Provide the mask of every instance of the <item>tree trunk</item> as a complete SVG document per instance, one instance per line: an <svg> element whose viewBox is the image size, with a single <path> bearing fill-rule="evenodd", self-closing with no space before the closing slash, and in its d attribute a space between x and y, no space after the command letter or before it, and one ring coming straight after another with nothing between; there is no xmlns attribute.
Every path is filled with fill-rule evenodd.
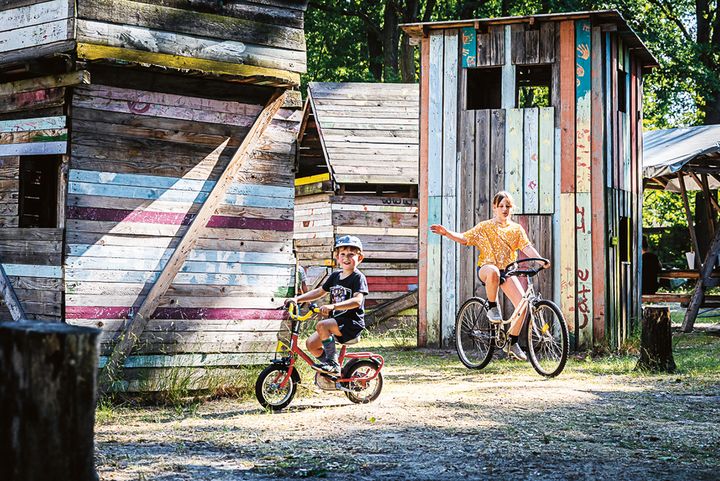
<svg viewBox="0 0 720 481"><path fill-rule="evenodd" d="M640 356L636 369L657 372L674 372L676 367L673 356L672 347L671 321L669 308L665 307L644 307L643 311Z"/></svg>
<svg viewBox="0 0 720 481"><path fill-rule="evenodd" d="M408 35L403 32L401 35L401 42L399 64L401 78L403 83L414 83L416 79L415 48L410 43ZM419 9L419 5L418 0L407 0L403 14L403 23L413 23L418 21Z"/></svg>
<svg viewBox="0 0 720 481"><path fill-rule="evenodd" d="M97 480L94 464L94 443L93 439L99 330L64 324L25 321L0 324L0 444L4 461L0 463L0 478L4 481L84 481Z"/></svg>
<svg viewBox="0 0 720 481"><path fill-rule="evenodd" d="M383 69L382 58L383 58L382 43L377 34L370 28L366 27L368 54L369 70L376 82L381 82Z"/></svg>
<svg viewBox="0 0 720 481"><path fill-rule="evenodd" d="M385 4L383 28L383 82L395 82L399 77L398 57L399 39L399 20L397 8L395 0L387 0Z"/></svg>

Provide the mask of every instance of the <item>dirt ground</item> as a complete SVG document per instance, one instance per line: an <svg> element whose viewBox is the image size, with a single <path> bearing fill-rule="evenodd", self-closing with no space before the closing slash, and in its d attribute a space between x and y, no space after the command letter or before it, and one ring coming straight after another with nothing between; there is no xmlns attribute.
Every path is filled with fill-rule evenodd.
<svg viewBox="0 0 720 481"><path fill-rule="evenodd" d="M461 366L451 351L411 351L387 350L384 388L379 400L367 405L353 405L344 395L317 391L306 378L296 399L282 414L267 414L254 399L243 401L227 399L207 402L190 411L168 408L117 408L109 418L98 422L96 433L97 467L101 480L165 480L307 479L400 480L521 479L544 480L578 479L649 480L720 480L720 372L699 378L687 371L668 375L638 375L626 367L599 373L583 360L573 360L559 378L547 380L536 374L528 363L495 361L483 371L470 371Z"/></svg>

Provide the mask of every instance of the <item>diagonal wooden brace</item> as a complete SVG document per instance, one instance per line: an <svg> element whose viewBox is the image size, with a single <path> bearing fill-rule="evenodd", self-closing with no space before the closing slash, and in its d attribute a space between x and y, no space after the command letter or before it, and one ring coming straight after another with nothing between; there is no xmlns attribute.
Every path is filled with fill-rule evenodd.
<svg viewBox="0 0 720 481"><path fill-rule="evenodd" d="M1 263L0 265L0 290L5 303L12 316L14 321L21 321L27 319L23 308L18 298Z"/></svg>
<svg viewBox="0 0 720 481"><path fill-rule="evenodd" d="M720 229L717 229L715 236L711 244L701 268L700 274L688 306L681 329L682 332L691 332L699 310L705 299L705 289L708 284L715 285L711 283L711 277L720 252Z"/></svg>
<svg viewBox="0 0 720 481"><path fill-rule="evenodd" d="M285 94L278 89L258 117L215 185L186 232L141 305L126 325L119 337L106 365L100 375L99 384L100 392L105 393L110 389L122 370L125 360L132 350L147 325L148 321L192 250L211 217L223 199L234 178L243 168L245 161L249 158L263 133L285 101Z"/></svg>

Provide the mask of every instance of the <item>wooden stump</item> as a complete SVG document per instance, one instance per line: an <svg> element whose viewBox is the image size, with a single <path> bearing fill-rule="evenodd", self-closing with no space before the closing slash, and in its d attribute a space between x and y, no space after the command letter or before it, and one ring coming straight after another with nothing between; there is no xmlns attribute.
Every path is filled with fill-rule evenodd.
<svg viewBox="0 0 720 481"><path fill-rule="evenodd" d="M94 423L99 330L64 324L24 321L0 323L0 444L4 461L0 462L0 479L6 481L97 480L94 464Z"/></svg>
<svg viewBox="0 0 720 481"><path fill-rule="evenodd" d="M640 358L637 364L636 369L646 370L658 372L674 372L676 367L673 357L672 347L671 321L669 308L665 307L644 307L643 310L641 340L640 351Z"/></svg>

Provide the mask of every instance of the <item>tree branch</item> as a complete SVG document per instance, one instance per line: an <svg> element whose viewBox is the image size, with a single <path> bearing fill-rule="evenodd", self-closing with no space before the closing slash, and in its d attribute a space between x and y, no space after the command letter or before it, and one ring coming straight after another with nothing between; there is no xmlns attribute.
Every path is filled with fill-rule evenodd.
<svg viewBox="0 0 720 481"><path fill-rule="evenodd" d="M342 8L336 5L332 7L316 1L310 0L309 6L313 7L326 12L344 16L356 17L363 21L364 25L380 37L382 34L382 30L378 24L376 23L364 12L346 8Z"/></svg>
<svg viewBox="0 0 720 481"><path fill-rule="evenodd" d="M687 30L685 26L674 11L671 5L662 0L649 0L651 4L658 6L664 12L668 18L676 24L681 31L686 40L694 43L695 41Z"/></svg>

